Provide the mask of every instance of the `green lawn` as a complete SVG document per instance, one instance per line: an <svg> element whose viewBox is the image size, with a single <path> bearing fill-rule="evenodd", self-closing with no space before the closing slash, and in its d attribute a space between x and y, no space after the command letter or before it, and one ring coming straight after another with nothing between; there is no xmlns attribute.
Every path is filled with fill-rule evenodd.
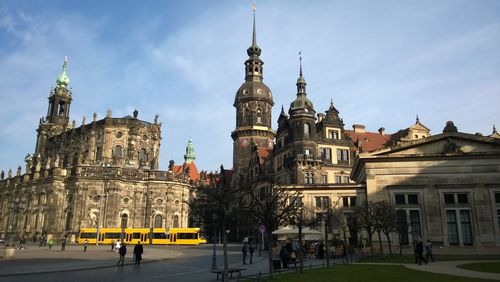
<svg viewBox="0 0 500 282"><path fill-rule="evenodd" d="M414 256L408 255L399 256L395 255L391 257L387 255L388 256L377 256L362 258L357 259L358 262L389 263L415 263L415 259ZM451 261L472 260L500 260L500 255L434 255L435 261Z"/></svg>
<svg viewBox="0 0 500 282"><path fill-rule="evenodd" d="M275 278L269 281L299 282L308 281L308 282L321 281L350 282L382 281L387 282L395 281L418 282L448 281L453 282L491 281L485 280L445 275L408 269L403 266L395 265L360 265L354 264L352 265L335 265L329 268L323 268L310 270L306 270L302 273L296 272L275 275ZM244 281L255 281L255 279L248 279Z"/></svg>
<svg viewBox="0 0 500 282"><path fill-rule="evenodd" d="M479 262L477 263L471 263L460 265L458 265L458 267L463 269L475 271L484 272L496 273L500 273L500 262Z"/></svg>

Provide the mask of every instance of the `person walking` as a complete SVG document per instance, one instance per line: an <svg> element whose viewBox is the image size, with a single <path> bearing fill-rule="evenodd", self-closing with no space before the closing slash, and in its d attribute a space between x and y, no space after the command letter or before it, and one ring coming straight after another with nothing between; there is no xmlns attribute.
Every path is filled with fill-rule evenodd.
<svg viewBox="0 0 500 282"><path fill-rule="evenodd" d="M285 245L283 245L280 250L279 255L282 262L283 268L288 268L289 254L287 249Z"/></svg>
<svg viewBox="0 0 500 282"><path fill-rule="evenodd" d="M254 263L253 262L253 256L255 248L256 247L254 242L253 239L250 243L249 247L250 259L250 264Z"/></svg>
<svg viewBox="0 0 500 282"><path fill-rule="evenodd" d="M88 245L88 241L89 240L85 239L83 244L84 248L84 252L86 252Z"/></svg>
<svg viewBox="0 0 500 282"><path fill-rule="evenodd" d="M423 261L426 265L427 264L427 260L423 257L423 253L424 249L423 243L420 237L418 238L417 239L416 245L416 249L418 264L421 265Z"/></svg>
<svg viewBox="0 0 500 282"><path fill-rule="evenodd" d="M142 259L143 250L143 246L141 245L140 241L138 241L134 248L134 251L135 263L139 268L140 266L140 262Z"/></svg>
<svg viewBox="0 0 500 282"><path fill-rule="evenodd" d="M51 237L48 241L48 247L50 251L54 243L54 239L52 238Z"/></svg>
<svg viewBox="0 0 500 282"><path fill-rule="evenodd" d="M243 242L242 249L243 260L243 264L246 264L246 259L248 250L248 246L247 239L246 237Z"/></svg>
<svg viewBox="0 0 500 282"><path fill-rule="evenodd" d="M122 267L124 264L125 256L127 251L125 243L122 243L118 251L120 256L119 260L117 264L117 266L121 264Z"/></svg>
<svg viewBox="0 0 500 282"><path fill-rule="evenodd" d="M426 254L426 260L429 261L429 258L433 263L434 261L434 260L432 252L432 242L429 240L428 239L425 246Z"/></svg>
<svg viewBox="0 0 500 282"><path fill-rule="evenodd" d="M62 238L61 245L61 251L65 251L66 241L67 241L67 237L66 235Z"/></svg>
<svg viewBox="0 0 500 282"><path fill-rule="evenodd" d="M25 248L26 241L26 237L23 235L20 239L20 244L19 249L24 250Z"/></svg>
<svg viewBox="0 0 500 282"><path fill-rule="evenodd" d="M115 243L114 239L111 239L111 251L115 251Z"/></svg>

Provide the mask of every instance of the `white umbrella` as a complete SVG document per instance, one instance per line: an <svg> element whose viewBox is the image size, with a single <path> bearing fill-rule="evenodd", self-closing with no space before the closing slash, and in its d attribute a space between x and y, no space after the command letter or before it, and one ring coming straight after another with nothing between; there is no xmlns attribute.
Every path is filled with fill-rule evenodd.
<svg viewBox="0 0 500 282"><path fill-rule="evenodd" d="M298 235L299 231L299 230L296 226L290 225L288 225L272 232L272 234L277 235ZM302 234L305 235L319 235L322 233L308 227L304 227L306 228L302 228Z"/></svg>

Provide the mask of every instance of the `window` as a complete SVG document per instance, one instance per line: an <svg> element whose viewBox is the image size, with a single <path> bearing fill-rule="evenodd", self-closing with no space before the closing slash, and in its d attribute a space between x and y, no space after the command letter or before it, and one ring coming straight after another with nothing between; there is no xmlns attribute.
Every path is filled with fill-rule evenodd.
<svg viewBox="0 0 500 282"><path fill-rule="evenodd" d="M308 156L310 155L310 149L305 149L304 152L305 155Z"/></svg>
<svg viewBox="0 0 500 282"><path fill-rule="evenodd" d="M453 210L447 210L446 213L447 220L448 242L451 245L459 245L458 227L457 226L456 212Z"/></svg>
<svg viewBox="0 0 500 282"><path fill-rule="evenodd" d="M327 184L327 175L321 175L321 183L323 184Z"/></svg>
<svg viewBox="0 0 500 282"><path fill-rule="evenodd" d="M115 147L113 151L113 157L117 158L121 158L122 156L122 147L119 145L115 146Z"/></svg>
<svg viewBox="0 0 500 282"><path fill-rule="evenodd" d="M315 200L316 207L321 208L326 208L330 206L330 200L328 196L317 196L316 195Z"/></svg>
<svg viewBox="0 0 500 282"><path fill-rule="evenodd" d="M338 136L338 131L336 130L328 130L327 137L329 139L339 139Z"/></svg>
<svg viewBox="0 0 500 282"><path fill-rule="evenodd" d="M127 214L123 214L121 217L121 228L127 228L128 219L128 215Z"/></svg>
<svg viewBox="0 0 500 282"><path fill-rule="evenodd" d="M257 123L259 124L263 123L262 122L261 110L259 108L257 111Z"/></svg>
<svg viewBox="0 0 500 282"><path fill-rule="evenodd" d="M337 175L335 177L335 183L341 183L341 176Z"/></svg>
<svg viewBox="0 0 500 282"><path fill-rule="evenodd" d="M447 205L458 205L456 204L462 205L467 204L469 203L468 194L469 193L444 193L443 195L444 199L444 203Z"/></svg>
<svg viewBox="0 0 500 282"><path fill-rule="evenodd" d="M146 149L142 148L139 150L138 157L139 161L141 162L145 162L147 158L147 156Z"/></svg>
<svg viewBox="0 0 500 282"><path fill-rule="evenodd" d="M320 154L324 160L331 160L331 153L332 153L330 148L320 148Z"/></svg>
<svg viewBox="0 0 500 282"><path fill-rule="evenodd" d="M337 149L337 158L338 162L348 162L349 160L349 151L345 149Z"/></svg>
<svg viewBox="0 0 500 282"><path fill-rule="evenodd" d="M472 223L471 221L470 210L466 209L446 209L446 216L448 232L448 243L451 245L472 245L473 243Z"/></svg>
<svg viewBox="0 0 500 282"><path fill-rule="evenodd" d="M305 175L305 184L314 184L314 173L310 172L306 172Z"/></svg>
<svg viewBox="0 0 500 282"><path fill-rule="evenodd" d="M160 214L156 214L158 215L155 215L154 220L154 228L161 228L162 226L162 216Z"/></svg>
<svg viewBox="0 0 500 282"><path fill-rule="evenodd" d="M395 199L395 204L398 205L418 205L419 203L419 198L418 194L414 193L409 193L407 194L396 194L394 195Z"/></svg>
<svg viewBox="0 0 500 282"><path fill-rule="evenodd" d="M460 216L461 224L462 236L463 244L466 245L472 245L472 229L469 210L460 210Z"/></svg>
<svg viewBox="0 0 500 282"><path fill-rule="evenodd" d="M421 230L420 215L420 211L418 210L411 210L409 211L410 225L410 230L413 237L414 238L421 237Z"/></svg>
<svg viewBox="0 0 500 282"><path fill-rule="evenodd" d="M175 228L179 228L179 217L178 215L174 215L173 218L173 227Z"/></svg>
<svg viewBox="0 0 500 282"><path fill-rule="evenodd" d="M347 197L342 197L343 205L343 207L355 207L356 205L356 197L354 196L345 196Z"/></svg>
<svg viewBox="0 0 500 282"><path fill-rule="evenodd" d="M307 124L304 124L304 136L305 138L309 138L310 133L310 129L309 124L305 123Z"/></svg>
<svg viewBox="0 0 500 282"><path fill-rule="evenodd" d="M500 192L497 193L496 192L494 198L495 196L495 202L496 204L500 204Z"/></svg>
<svg viewBox="0 0 500 282"><path fill-rule="evenodd" d="M350 177L348 176L343 176L343 183L349 183L350 181Z"/></svg>

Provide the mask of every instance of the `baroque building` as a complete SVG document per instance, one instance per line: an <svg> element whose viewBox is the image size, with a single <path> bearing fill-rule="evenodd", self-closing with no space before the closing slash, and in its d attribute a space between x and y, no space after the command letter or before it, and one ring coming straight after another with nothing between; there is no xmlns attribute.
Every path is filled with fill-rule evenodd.
<svg viewBox="0 0 500 282"><path fill-rule="evenodd" d="M192 140L189 140L183 165L176 165L171 161L168 171L160 171L158 165L161 136L161 125L158 121L158 115L150 122L139 119L137 109L131 116L113 117L110 109L105 118L99 120L94 112L92 121L87 123L84 117L80 126L69 121L70 107L73 98L67 74L67 59L65 59L62 71L49 95L47 115L41 119L37 131L37 141L34 153L26 157L25 174L20 166L14 176L10 170L6 177L2 170L0 184L0 235L4 238L9 231L35 239L43 234L59 239L66 234L73 240L77 237L80 228L91 227L134 227L151 228L188 227L191 223L187 202L194 196L193 188L202 180L194 162L196 157Z"/></svg>
<svg viewBox="0 0 500 282"><path fill-rule="evenodd" d="M258 56L262 52L255 44L255 12L254 14L252 46L247 50L250 58L246 63L246 81L237 93L235 104L237 129L233 132L234 148L233 177L246 179L256 195L267 193L274 187L300 193L304 216L322 222L326 211L334 209L340 217L335 220L343 226L331 227L331 238L348 236L349 245L358 244L367 236L357 223L355 208L369 202L386 201L398 210L403 210L407 218L408 233L400 237L395 233L390 236L394 244L401 243L408 246L418 237L431 240L438 245L500 246L500 136L494 126L492 135L460 133L452 122L448 122L442 134L433 135L417 116L415 124L391 134L386 133L382 126L377 132L366 131L364 125L354 123L352 130L344 129L345 125L332 101L326 111L318 113L309 97L300 57L299 76L296 82L297 90L295 99L291 102L287 112L283 106L277 121L278 126L275 134L266 117L266 124L254 124L255 120L245 118L245 113L255 114L256 107L245 110L248 104L273 106L272 95L262 97L252 92L242 95L248 84L262 90L269 90L262 83L262 64ZM243 231L243 236L254 235L256 231L250 227ZM348 232L343 234L339 230L348 228Z"/></svg>

